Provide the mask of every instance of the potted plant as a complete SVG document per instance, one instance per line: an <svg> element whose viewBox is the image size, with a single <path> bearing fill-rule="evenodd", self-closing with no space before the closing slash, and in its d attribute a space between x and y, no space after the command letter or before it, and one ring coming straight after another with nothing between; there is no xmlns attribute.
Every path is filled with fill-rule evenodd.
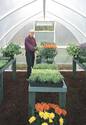
<svg viewBox="0 0 86 125"><path fill-rule="evenodd" d="M79 46L75 45L77 44L72 43L68 45L67 50L68 54L74 58L78 58L78 57L80 50Z"/></svg>
<svg viewBox="0 0 86 125"><path fill-rule="evenodd" d="M56 56L57 52L57 47L55 43L49 42L42 42L40 46L38 48L37 60L40 59L40 62L45 63L53 63L54 61L54 57Z"/></svg>
<svg viewBox="0 0 86 125"><path fill-rule="evenodd" d="M3 57L10 57L10 59L14 58L14 55L17 55L21 53L21 47L20 46L13 43L11 43L5 48L1 48L1 52L3 55Z"/></svg>
<svg viewBox="0 0 86 125"><path fill-rule="evenodd" d="M58 125L56 124L60 125L64 125L66 121L65 118L66 114L67 114L66 110L65 110L61 108L60 107L59 105L51 103L47 103L41 102L43 103L39 103L35 104L35 110L33 116L32 115L29 119L28 117L28 121L29 125Z"/></svg>

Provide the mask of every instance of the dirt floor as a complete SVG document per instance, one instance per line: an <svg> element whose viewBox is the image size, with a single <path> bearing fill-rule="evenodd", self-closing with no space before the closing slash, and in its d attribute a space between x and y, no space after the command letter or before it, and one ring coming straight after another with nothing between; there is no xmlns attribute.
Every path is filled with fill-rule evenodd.
<svg viewBox="0 0 86 125"><path fill-rule="evenodd" d="M27 125L27 121L28 101L28 84L25 78L26 73L24 72L17 72L17 77L16 81L13 81L12 78L12 73L10 72L5 72L4 75L4 98L1 104L0 105L0 125ZM67 97L67 103L66 108L68 113L67 116L67 125L86 125L86 72L78 72L77 75L76 79L73 79L72 74L72 72L62 72L62 73L65 78L66 83L68 88ZM55 92L54 94L47 93L47 95L45 99L45 101L48 97L51 101L56 102L56 96ZM40 94L37 94L37 101L41 100L40 96ZM43 96L44 99L45 95L44 93L41 97Z"/></svg>

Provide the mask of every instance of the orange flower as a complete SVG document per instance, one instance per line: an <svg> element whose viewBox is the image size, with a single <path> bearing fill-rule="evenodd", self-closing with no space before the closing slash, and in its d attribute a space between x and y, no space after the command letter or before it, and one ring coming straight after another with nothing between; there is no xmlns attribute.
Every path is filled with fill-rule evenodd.
<svg viewBox="0 0 86 125"><path fill-rule="evenodd" d="M48 103L49 107L55 109L56 107L60 107L58 105L50 103Z"/></svg>
<svg viewBox="0 0 86 125"><path fill-rule="evenodd" d="M41 112L46 111L50 109L54 109L55 113L57 113L59 115L63 114L65 116L67 114L66 110L63 109L58 106L58 105L50 103L37 103L36 105L35 103L35 108L37 112L43 111Z"/></svg>
<svg viewBox="0 0 86 125"><path fill-rule="evenodd" d="M58 113L56 114L61 115L63 111L61 108L57 107L55 109L55 113Z"/></svg>
<svg viewBox="0 0 86 125"><path fill-rule="evenodd" d="M39 103L35 104L35 107L36 111L39 111L37 112L42 111L49 110L49 105L46 103Z"/></svg>
<svg viewBox="0 0 86 125"><path fill-rule="evenodd" d="M65 117L67 113L67 111L63 109L62 112L62 113Z"/></svg>
<svg viewBox="0 0 86 125"><path fill-rule="evenodd" d="M42 103L43 109L44 110L49 110L49 105L46 103Z"/></svg>
<svg viewBox="0 0 86 125"><path fill-rule="evenodd" d="M54 43L46 43L41 47L46 48L57 48L57 45Z"/></svg>
<svg viewBox="0 0 86 125"><path fill-rule="evenodd" d="M38 111L43 111L43 105L42 107L41 103L39 103L35 104L35 106L36 111L40 112Z"/></svg>

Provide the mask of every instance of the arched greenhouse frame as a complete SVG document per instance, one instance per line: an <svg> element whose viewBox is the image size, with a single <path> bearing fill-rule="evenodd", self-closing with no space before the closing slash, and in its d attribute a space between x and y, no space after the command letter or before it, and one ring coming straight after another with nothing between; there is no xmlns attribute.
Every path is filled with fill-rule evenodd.
<svg viewBox="0 0 86 125"><path fill-rule="evenodd" d="M85 0L32 0L1 0L0 5L0 125L36 125L73 125L85 125L86 121L86 117L85 113L86 107L86 61L86 2Z"/></svg>

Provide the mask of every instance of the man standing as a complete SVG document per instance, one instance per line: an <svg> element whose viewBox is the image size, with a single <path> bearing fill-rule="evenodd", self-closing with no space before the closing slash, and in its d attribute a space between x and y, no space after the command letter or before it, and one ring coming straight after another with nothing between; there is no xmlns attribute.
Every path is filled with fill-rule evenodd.
<svg viewBox="0 0 86 125"><path fill-rule="evenodd" d="M28 77L30 76L32 71L32 67L34 66L35 55L36 45L36 41L34 37L34 31L32 30L31 29L28 35L25 39L25 45L26 55L27 69L27 74L26 78L30 78Z"/></svg>

